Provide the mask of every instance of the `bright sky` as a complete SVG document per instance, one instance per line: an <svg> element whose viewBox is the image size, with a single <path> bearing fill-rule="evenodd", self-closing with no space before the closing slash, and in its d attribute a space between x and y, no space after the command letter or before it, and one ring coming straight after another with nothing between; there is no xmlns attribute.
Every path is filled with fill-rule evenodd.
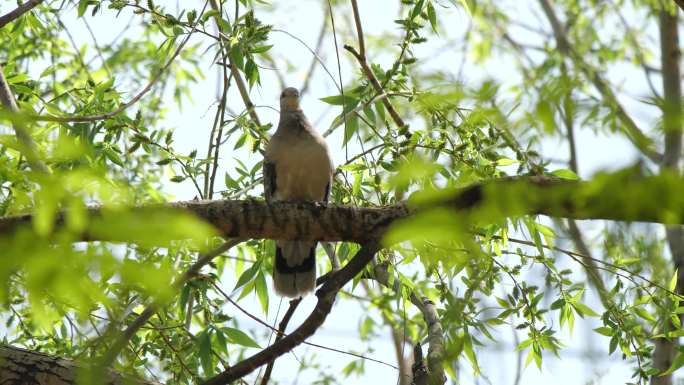
<svg viewBox="0 0 684 385"><path fill-rule="evenodd" d="M532 365L523 371L520 382L530 385L541 384L573 385L585 383L612 384L628 382L632 373L617 354L607 358L608 341L590 330L600 325L594 320L578 320L573 335L561 334L562 340L567 347L562 353L562 361L546 354L542 372ZM195 148L204 156L215 109L216 91L216 67L211 64L212 52L201 57L205 79L194 86L193 104L185 103L183 110L176 110L173 102L168 103L169 113L165 123L175 128L175 148L185 155ZM454 38L465 29L470 21L463 9L448 8L437 13L443 29L438 36L430 36L431 42L417 48L415 52L424 70L435 69L456 71L463 59L463 46ZM581 177L588 177L598 170L619 168L635 162L636 154L630 143L617 135L607 136L584 130L577 133ZM323 10L319 1L278 1L273 12L265 12L259 7L256 16L263 22L288 31L314 48L323 18ZM498 345L485 341L487 346L477 349L484 378L473 379L467 360L462 361L462 383L513 384L517 357L512 329L501 327L496 336L503 342ZM400 42L401 32L393 21L397 17L399 0L361 0L359 5L368 45L369 60L388 68L394 56L377 56L372 48L380 43L390 46ZM309 340L318 344L355 352L365 352L368 347L358 339L358 326L368 312L354 301L338 301L324 326ZM273 377L285 384L310 383L320 375L310 370L297 374L298 361L314 353L324 372L335 376L353 357L305 346L301 346L277 361ZM290 65L297 70L284 75L289 86L301 87L312 54L302 44L286 34L273 31L269 44L273 44L277 67L283 69ZM317 129L325 132L337 112L318 99L338 93L330 77L318 66L308 93L303 96L303 107L312 122L318 122ZM490 61L485 67L475 64L472 56L465 56L465 84L475 86L483 79L493 77L503 80L516 75L510 71L514 66L504 60ZM102 15L88 19L100 43L110 40L128 23L131 12L125 9L118 18L112 19L114 12L105 10ZM277 107L280 88L272 71L261 69L262 85L250 91L255 105ZM361 384L391 384L398 374L394 369L371 362L365 362L366 375L352 381ZM217 190L221 190L224 171L233 173L234 157L250 163L257 162L256 158L247 159L248 154L243 151L232 152L230 144L222 148ZM383 334L373 339L371 357L395 364L395 356L388 329ZM535 9L536 3L508 0L501 6L523 16L528 23L547 29L529 9ZM62 17L79 43L90 44L90 37L82 22L75 19L76 10L72 9ZM556 140L545 140L541 145L542 154L551 159L565 161L568 156L567 144ZM255 297L249 296L240 303L272 324L280 302L273 295L268 316L262 315ZM336 21L340 47L347 42L356 46L355 35L350 33L351 20L338 17ZM337 65L333 40L329 38L324 41L321 55L328 69L337 76ZM348 84L356 75L358 69L345 50L340 50L343 83ZM180 200L192 199L196 194L191 183L176 184L169 182L165 187ZM341 129L328 139L336 165L345 162L345 152L341 147ZM265 329L236 311L236 317L259 337L258 341L265 345ZM316 301L309 296L300 307L290 325L297 325L308 313ZM260 108L258 112L262 121L277 124L277 114L269 108ZM243 103L232 88L229 100L230 109L237 112L243 111ZM233 288L236 277L229 270L223 278L224 288ZM543 284L541 270L533 270L526 279ZM16 4L14 0L0 2L0 14ZM170 13L177 9L176 1L158 1L157 4L167 4ZM595 236L600 223L583 223ZM635 114L645 123L651 123L649 112ZM625 78L625 73L611 73L613 79ZM567 262L567 266L579 272L579 266ZM136 28L132 28L126 33L135 37ZM370 313L372 318L381 323L379 315ZM283 301L280 316L287 307L287 301ZM351 157L357 151L352 145L349 152ZM89 49L88 56L95 55L94 49ZM596 303L595 299L587 298L588 303ZM634 102L627 99L626 103L636 106ZM129 96L138 92L133 88ZM287 56L289 64L282 61Z"/></svg>

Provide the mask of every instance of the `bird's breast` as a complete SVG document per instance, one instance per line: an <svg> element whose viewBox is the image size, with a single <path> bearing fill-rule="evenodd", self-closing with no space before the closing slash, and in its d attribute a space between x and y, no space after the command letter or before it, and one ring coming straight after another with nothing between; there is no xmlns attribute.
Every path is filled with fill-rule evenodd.
<svg viewBox="0 0 684 385"><path fill-rule="evenodd" d="M274 196L275 200L308 201L320 201L324 199L327 186L330 181L332 170L331 162L326 146L313 140L309 140L284 146L272 154L276 170L276 190Z"/></svg>

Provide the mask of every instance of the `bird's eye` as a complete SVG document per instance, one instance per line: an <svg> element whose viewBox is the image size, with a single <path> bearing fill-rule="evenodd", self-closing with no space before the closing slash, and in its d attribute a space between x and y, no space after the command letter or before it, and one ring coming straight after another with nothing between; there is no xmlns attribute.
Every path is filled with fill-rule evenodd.
<svg viewBox="0 0 684 385"><path fill-rule="evenodd" d="M280 98L284 98L285 96L285 94L283 93L281 93Z"/></svg>

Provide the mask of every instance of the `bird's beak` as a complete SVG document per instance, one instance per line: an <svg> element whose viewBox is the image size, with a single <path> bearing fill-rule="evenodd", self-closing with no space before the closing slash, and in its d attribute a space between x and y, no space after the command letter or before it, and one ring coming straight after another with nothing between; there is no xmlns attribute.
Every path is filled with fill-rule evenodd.
<svg viewBox="0 0 684 385"><path fill-rule="evenodd" d="M297 110L299 107L299 100L297 97L291 96L293 97L287 97L283 99L285 109L290 110Z"/></svg>

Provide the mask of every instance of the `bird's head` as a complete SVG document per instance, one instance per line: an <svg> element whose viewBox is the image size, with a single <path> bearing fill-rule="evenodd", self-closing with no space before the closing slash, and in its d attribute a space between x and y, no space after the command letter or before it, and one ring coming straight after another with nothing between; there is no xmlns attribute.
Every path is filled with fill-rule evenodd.
<svg viewBox="0 0 684 385"><path fill-rule="evenodd" d="M280 103L281 111L295 111L299 109L299 102L300 96L299 92L296 88L292 87L288 87L283 90L280 96Z"/></svg>

